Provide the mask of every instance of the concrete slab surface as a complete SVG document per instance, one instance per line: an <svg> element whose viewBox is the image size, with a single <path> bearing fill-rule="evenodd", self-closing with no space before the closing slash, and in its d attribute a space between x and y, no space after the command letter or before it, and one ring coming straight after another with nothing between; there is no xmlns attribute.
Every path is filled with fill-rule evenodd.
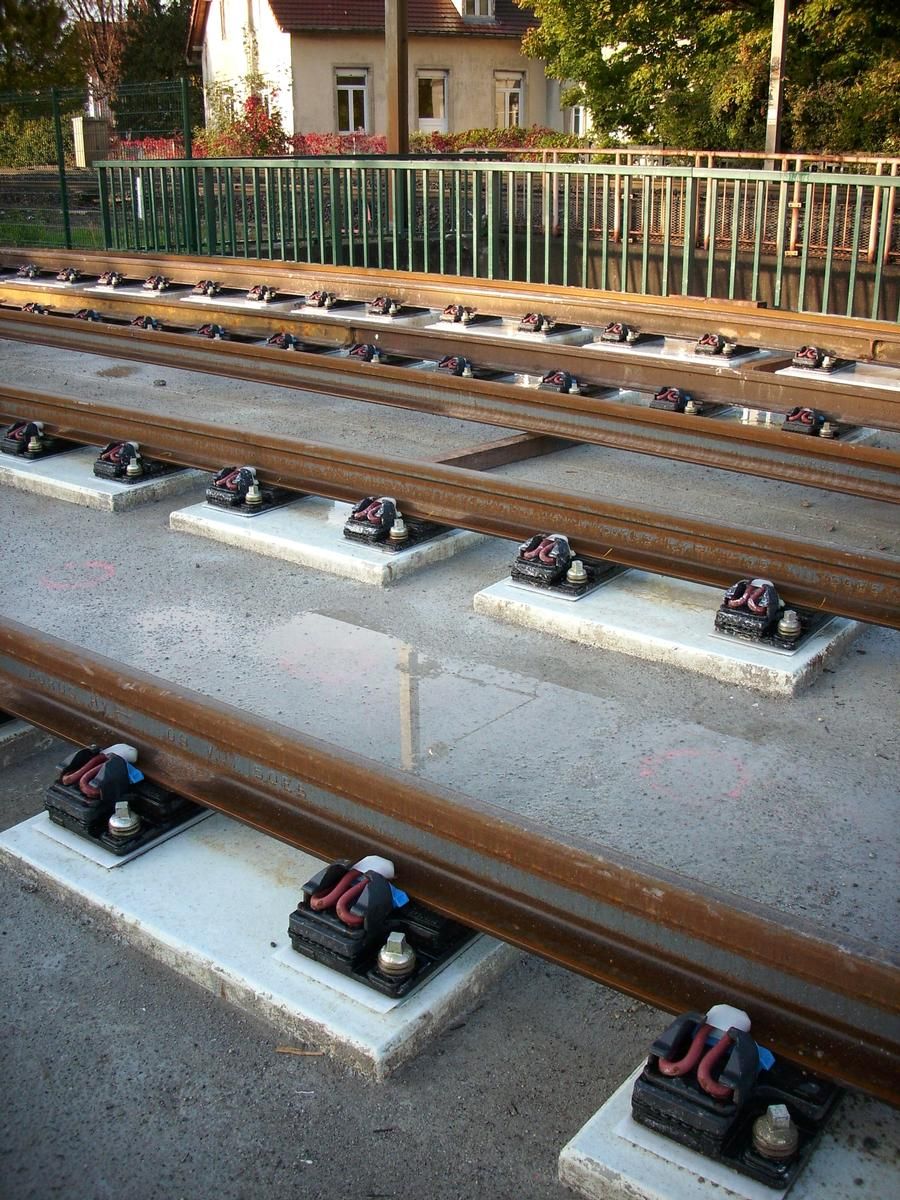
<svg viewBox="0 0 900 1200"><path fill-rule="evenodd" d="M644 1067L642 1062L559 1154L559 1181L589 1200L772 1200L788 1195L795 1200L880 1200L896 1194L900 1153L900 1115L895 1109L854 1092L845 1096L805 1168L789 1190L772 1189L640 1125L631 1117L631 1094L634 1082Z"/></svg>
<svg viewBox="0 0 900 1200"><path fill-rule="evenodd" d="M124 521L5 488L0 503L10 570L0 576L0 611L116 658L474 796L481 796L542 823L843 932L897 948L900 926L891 920L897 889L896 779L900 747L900 636L867 628L836 671L788 701L608 650L599 661L583 647L486 618L472 611L472 595L506 575L516 547L490 538L446 564L383 590L168 530L174 500L136 510ZM320 397L88 355L64 354L2 342L4 362L22 385L219 421L410 457L433 456L492 436L486 428ZM508 477L744 523L861 548L897 547L894 507L739 476L584 446L500 469ZM778 821L779 855L772 856L772 823Z"/></svg>
<svg viewBox="0 0 900 1200"><path fill-rule="evenodd" d="M129 484L93 476L93 465L99 453L99 447L80 447L45 459L29 460L8 455L0 456L0 484L105 512L124 512L138 506L181 494L197 486L205 473L195 470L180 470L156 478Z"/></svg>
<svg viewBox="0 0 900 1200"><path fill-rule="evenodd" d="M349 540L342 535L343 527L352 510L352 505L308 497L250 518L225 511L204 503L172 512L169 523L173 531L209 538L249 552L279 559L376 586L384 586L451 557L484 540L482 536L468 531L454 530L400 552L392 553Z"/></svg>
<svg viewBox="0 0 900 1200"><path fill-rule="evenodd" d="M50 745L52 738L42 730L22 720L14 719L0 723L0 770L4 770L13 763L24 759L38 750Z"/></svg>
<svg viewBox="0 0 900 1200"><path fill-rule="evenodd" d="M134 511L127 522L6 488L0 495L5 570L0 575L0 613L450 787L810 921L896 949L898 698L900 637L867 628L837 671L789 702L610 651L599 664L583 647L479 617L471 596L506 573L516 548L491 538L443 567L380 590L197 538L174 537L166 525L175 501ZM1 1069L0 1190L12 1200L42 1200L57 1194L80 1200L241 1200L257 1192L272 1200L331 1200L340 1195L439 1200L564 1200L557 1167L560 1149L637 1063L666 1019L660 1014L531 958L519 960L484 1002L378 1087L324 1057L285 1053L280 1034L143 954L81 906L61 904L41 880L0 870L0 999L9 1027ZM182 371L0 342L5 375L19 386L285 434L398 457L427 458L509 434L503 430ZM896 513L891 506L593 447L577 448L500 469L510 478L866 549L898 549ZM58 749L0 773L0 824L37 814ZM132 1129L119 1115L140 1112L140 1134L108 1150L108 1130ZM860 1153L876 1156L881 1130L857 1128Z"/></svg>
<svg viewBox="0 0 900 1200"><path fill-rule="evenodd" d="M324 865L318 860L216 813L111 871L109 860L114 858L74 835L61 839L43 813L0 834L0 858L37 876L67 904L84 904L125 939L202 986L269 1022L287 1036L316 1043L340 1060L377 1079L383 1079L476 1001L517 957L513 950L487 937L480 937L401 1002L380 1003L384 998L369 999L361 986L291 950L286 932L289 914L296 906L302 884ZM288 945L291 962L278 953Z"/></svg>
<svg viewBox="0 0 900 1200"><path fill-rule="evenodd" d="M794 653L780 652L714 632L713 623L722 594L720 589L633 570L619 575L595 591L574 601L521 588L509 577L475 594L473 602L476 613L595 648L620 652L647 661L665 663L740 687L748 687L771 696L792 696L809 685L829 666L835 663L861 631L861 624L836 617L806 640Z"/></svg>

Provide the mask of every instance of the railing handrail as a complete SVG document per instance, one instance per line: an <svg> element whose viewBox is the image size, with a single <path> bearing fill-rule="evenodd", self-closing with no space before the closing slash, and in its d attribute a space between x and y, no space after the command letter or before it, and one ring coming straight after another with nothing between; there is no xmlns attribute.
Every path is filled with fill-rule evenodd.
<svg viewBox="0 0 900 1200"><path fill-rule="evenodd" d="M900 175L853 175L825 176L817 172L715 168L692 166L663 167L646 165L524 162L516 163L476 159L457 160L399 158L376 155L298 158L291 156L260 158L245 158L104 160L94 163L96 168L146 171L154 168L199 170L220 169L270 169L295 170L315 168L326 171L356 170L377 167L387 170L424 170L487 173L499 170L505 173L524 174L538 172L550 175L611 176L639 176L662 179L668 178L772 183L879 187L893 190L900 186Z"/></svg>

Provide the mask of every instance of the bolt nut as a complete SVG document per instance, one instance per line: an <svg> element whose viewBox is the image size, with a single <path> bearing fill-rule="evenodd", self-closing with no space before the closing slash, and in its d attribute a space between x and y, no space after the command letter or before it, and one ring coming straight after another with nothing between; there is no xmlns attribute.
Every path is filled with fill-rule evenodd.
<svg viewBox="0 0 900 1200"><path fill-rule="evenodd" d="M140 816L131 810L128 801L120 801L116 804L114 813L109 817L108 828L110 836L124 838L132 836L140 830L141 824Z"/></svg>
<svg viewBox="0 0 900 1200"><path fill-rule="evenodd" d="M409 530L402 516L398 513L390 530L389 537L390 541L397 543L409 540Z"/></svg>
<svg viewBox="0 0 900 1200"><path fill-rule="evenodd" d="M400 932L391 932L379 953L377 963L379 970L384 974L396 978L402 978L409 975L414 971L416 964L416 953L409 944L404 933Z"/></svg>
<svg viewBox="0 0 900 1200"><path fill-rule="evenodd" d="M779 620L777 626L777 632L779 637L788 640L792 640L798 638L802 632L802 624L796 611L792 609L786 609Z"/></svg>
<svg viewBox="0 0 900 1200"><path fill-rule="evenodd" d="M587 582L588 576L582 560L577 559L573 559L566 574L566 579L569 584L582 584Z"/></svg>
<svg viewBox="0 0 900 1200"><path fill-rule="evenodd" d="M775 1160L787 1160L796 1153L799 1143L799 1134L786 1105L782 1104L768 1105L767 1111L754 1122L752 1131L753 1147L763 1157Z"/></svg>

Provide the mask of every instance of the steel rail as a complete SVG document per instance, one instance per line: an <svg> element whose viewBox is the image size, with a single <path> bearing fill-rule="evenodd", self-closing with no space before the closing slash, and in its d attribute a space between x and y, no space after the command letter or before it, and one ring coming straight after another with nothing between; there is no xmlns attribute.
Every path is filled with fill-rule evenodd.
<svg viewBox="0 0 900 1200"><path fill-rule="evenodd" d="M668 413L596 397L581 397L405 369L227 342L209 343L170 333L162 333L0 310L0 336L198 371L403 408L651 455L889 502L900 503L900 454L889 449L794 435L712 418Z"/></svg>
<svg viewBox="0 0 900 1200"><path fill-rule="evenodd" d="M647 330L695 339L713 328L725 336L753 346L793 352L800 345L811 340L840 356L900 365L900 330L894 322L768 309L756 302L674 296L658 297L593 289L361 267L350 268L262 259L125 253L117 251L69 251L14 247L0 250L3 265L16 267L30 261L48 270L70 265L90 275L112 268L135 278L158 273L193 283L201 277L213 277L229 286L247 288L257 283L276 283L281 290L303 294L320 287L351 299L370 300L380 294L398 295L405 303L441 309L450 301L516 319L538 306L562 321L594 325L625 319Z"/></svg>
<svg viewBox="0 0 900 1200"><path fill-rule="evenodd" d="M567 533L580 554L648 571L723 587L747 575L772 578L786 602L900 629L900 558L877 553L859 554L832 545L718 524L659 509L624 506L590 495L558 491L440 463L385 458L296 439L99 404L84 404L53 396L0 390L0 412L16 418L26 400L29 417L43 421L48 431L78 442L97 443L117 439L138 441L146 455L169 462L215 471L228 464L250 463L264 482L351 503L366 494L397 496L405 514L504 538L521 540L540 530L555 529Z"/></svg>
<svg viewBox="0 0 900 1200"><path fill-rule="evenodd" d="M549 369L567 369L584 385L615 390L633 388L652 395L662 386L677 386L706 403L725 403L779 413L800 406L817 409L834 421L900 431L900 391L872 383L861 388L808 374L776 375L776 371L791 364L785 357L734 365L716 356L706 361L648 357L627 348L606 347L602 352L566 343L531 343L482 332L472 337L462 325L457 331L423 328L399 323L388 325L360 314L348 322L261 305L238 307L214 299L199 306L165 294L130 297L115 292L101 299L83 291L67 291L0 278L0 296L17 303L23 296L61 312L75 313L88 299L105 306L108 315L128 321L136 315L151 314L162 323L188 330L192 321L217 321L234 334L265 340L270 334L286 329L302 339L336 347L375 340L386 352L439 361L449 350L469 354L480 368L542 375ZM619 405L626 417L632 406ZM505 385L493 381L490 386L499 389Z"/></svg>
<svg viewBox="0 0 900 1200"><path fill-rule="evenodd" d="M751 1012L755 1036L784 1055L896 1104L900 1102L900 1040L898 962L878 947L826 932L813 925L619 854L587 840L560 837L527 819L188 691L12 621L0 621L0 706L74 743L136 742L143 771L160 783L326 860L377 851L393 858L404 887L421 900L481 930L658 1007L680 1012L728 1001Z"/></svg>

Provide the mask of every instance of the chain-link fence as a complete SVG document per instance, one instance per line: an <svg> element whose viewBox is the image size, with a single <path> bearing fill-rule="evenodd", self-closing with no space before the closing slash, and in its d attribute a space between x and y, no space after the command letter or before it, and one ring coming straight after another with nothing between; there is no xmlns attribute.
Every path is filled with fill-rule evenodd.
<svg viewBox="0 0 900 1200"><path fill-rule="evenodd" d="M173 81L121 85L112 96L99 98L85 89L0 94L0 245L55 246L74 248L103 247L97 174L92 164L98 160L184 159L192 157L191 128L202 120L202 94L196 81L186 77Z"/></svg>

